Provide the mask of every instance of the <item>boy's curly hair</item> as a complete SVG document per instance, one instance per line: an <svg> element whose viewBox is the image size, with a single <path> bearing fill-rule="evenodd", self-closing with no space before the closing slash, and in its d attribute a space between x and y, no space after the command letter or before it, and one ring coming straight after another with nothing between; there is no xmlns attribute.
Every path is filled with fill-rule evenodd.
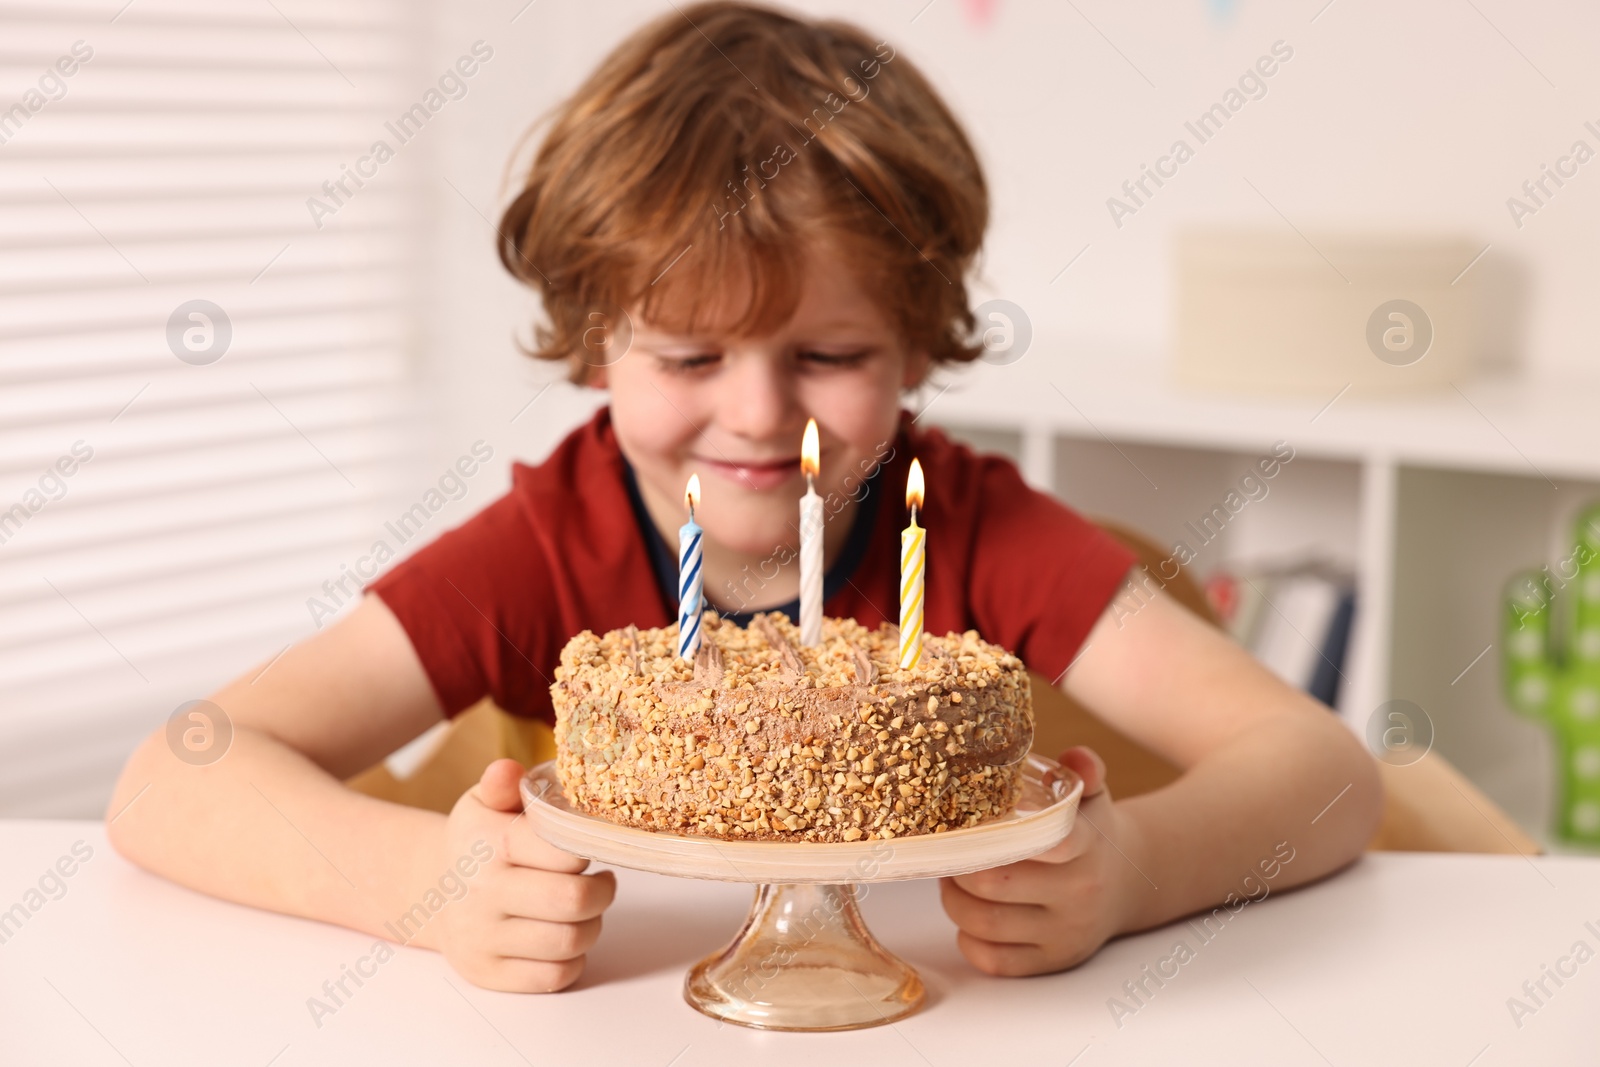
<svg viewBox="0 0 1600 1067"><path fill-rule="evenodd" d="M797 304L806 244L820 240L845 257L857 282L875 297L910 347L925 349L935 364L970 361L981 353L964 281L988 224L988 195L980 164L957 120L921 73L889 45L842 21L809 21L757 5L719 1L685 7L642 27L614 50L570 99L558 107L521 192L503 213L498 252L508 271L540 292L549 322L536 328L533 357L571 362L570 379L583 383L590 370L596 308L637 308L653 323L688 335L714 327L704 319L724 278L741 276L749 282L749 301L737 320L715 324L738 336L762 335L787 322Z"/></svg>

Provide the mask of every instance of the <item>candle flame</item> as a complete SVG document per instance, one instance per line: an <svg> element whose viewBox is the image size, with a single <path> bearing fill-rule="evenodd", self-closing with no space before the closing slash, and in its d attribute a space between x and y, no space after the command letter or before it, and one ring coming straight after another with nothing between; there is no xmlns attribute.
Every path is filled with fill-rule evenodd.
<svg viewBox="0 0 1600 1067"><path fill-rule="evenodd" d="M698 506L701 492L698 474L696 473L691 475L685 490L685 501L691 512Z"/></svg>
<svg viewBox="0 0 1600 1067"><path fill-rule="evenodd" d="M801 465L802 473L813 476L820 474L819 451L819 440L816 419L810 418L804 432L802 446Z"/></svg>
<svg viewBox="0 0 1600 1067"><path fill-rule="evenodd" d="M924 503L925 487L923 472L918 459L912 459L907 483L906 502L908 507L922 507Z"/></svg>

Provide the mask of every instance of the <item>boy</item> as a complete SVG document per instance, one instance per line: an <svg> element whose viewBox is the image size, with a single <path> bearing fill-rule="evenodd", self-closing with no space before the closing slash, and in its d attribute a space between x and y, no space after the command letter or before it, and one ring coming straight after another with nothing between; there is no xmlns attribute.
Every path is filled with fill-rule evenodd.
<svg viewBox="0 0 1600 1067"><path fill-rule="evenodd" d="M567 361L577 382L609 392L609 405L537 467L518 466L509 494L381 577L348 617L214 695L236 730L226 758L199 768L173 758L157 733L132 756L110 806L117 811L148 784L148 795L108 829L118 850L151 869L218 896L378 934L469 855L470 891L417 931L412 943L440 949L468 980L502 990L557 991L576 981L615 890L615 877L544 843L518 815L518 763L497 760L447 816L381 803L341 784L438 721L489 695L508 712L550 720L549 682L562 644L577 630L666 625L676 614L672 545L688 474L702 474L707 601L739 623L758 609L796 610L795 526L801 428L818 419L827 505L825 611L874 626L897 608L895 544L907 463L915 454L928 474L928 631L979 629L1109 722L1186 770L1173 786L1118 804L1109 797L1099 757L1079 747L1062 758L1087 781L1080 819L1070 838L1037 859L942 881L942 900L967 960L990 974L1058 971L1091 956L1107 939L1220 903L1239 879L1288 841L1297 859L1277 884L1304 883L1352 860L1371 836L1382 801L1373 762L1333 715L1278 681L1225 637L1158 594L1130 620L1109 610L1133 557L1056 500L1027 488L1008 461L976 455L915 424L899 398L937 367L977 356L964 281L980 246L989 207L980 165L959 124L907 58L844 23L811 23L745 4L709 3L673 12L624 41L560 110L501 226L501 260L541 294L546 316L534 356Z"/></svg>

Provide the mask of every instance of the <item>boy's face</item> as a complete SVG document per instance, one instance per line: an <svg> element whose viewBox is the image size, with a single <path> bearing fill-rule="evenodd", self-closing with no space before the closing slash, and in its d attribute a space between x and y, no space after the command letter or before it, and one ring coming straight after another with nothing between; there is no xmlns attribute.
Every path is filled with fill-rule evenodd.
<svg viewBox="0 0 1600 1067"><path fill-rule="evenodd" d="M614 427L622 450L636 470L645 499L656 515L683 513L683 493L690 475L699 472L703 494L695 516L711 540L737 552L764 553L781 544L797 545L797 502L807 486L800 468L800 449L807 418L817 419L820 443L819 495L860 496L858 484L874 457L885 456L897 430L900 390L917 384L925 370L926 357L907 351L896 330L841 260L818 248L807 257L799 302L791 319L770 336L744 339L713 335L688 337L661 332L634 312L632 347L615 363L600 369L590 384L609 389ZM744 292L717 294L735 308L743 307Z"/></svg>

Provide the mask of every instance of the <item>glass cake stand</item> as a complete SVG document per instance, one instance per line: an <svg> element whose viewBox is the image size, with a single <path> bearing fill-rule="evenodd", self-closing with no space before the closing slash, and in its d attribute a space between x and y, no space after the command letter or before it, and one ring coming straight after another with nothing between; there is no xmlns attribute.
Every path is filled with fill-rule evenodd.
<svg viewBox="0 0 1600 1067"><path fill-rule="evenodd" d="M710 1016L754 1028L797 1031L851 1030L892 1022L918 1011L925 997L917 971L880 946L865 926L855 899L857 884L960 875L1029 858L1051 848L1071 832L1083 784L1076 774L1047 758L1031 754L1025 758L1022 795L1017 807L1005 816L977 826L939 833L847 842L789 842L732 840L627 827L574 809L565 798L552 760L531 768L520 783L526 813L540 836L568 852L599 862L672 876L756 884L755 898L749 916L728 946L689 969L683 995L691 1006Z"/></svg>

